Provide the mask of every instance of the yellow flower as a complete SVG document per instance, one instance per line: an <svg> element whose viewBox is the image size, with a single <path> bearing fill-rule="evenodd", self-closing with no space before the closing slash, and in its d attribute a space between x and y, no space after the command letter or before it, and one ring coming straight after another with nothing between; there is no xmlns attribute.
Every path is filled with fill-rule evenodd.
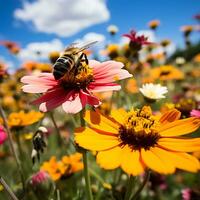
<svg viewBox="0 0 200 200"><path fill-rule="evenodd" d="M191 33L193 30L194 29L192 25L186 25L181 27L181 31L185 33Z"/></svg>
<svg viewBox="0 0 200 200"><path fill-rule="evenodd" d="M200 63L200 53L198 53L193 59L194 62L199 63Z"/></svg>
<svg viewBox="0 0 200 200"><path fill-rule="evenodd" d="M62 177L67 177L83 169L83 164L81 160L82 159L82 155L78 153L73 154L68 156L63 156L61 160L59 161L57 161L55 156L52 156L50 160L46 162L44 162L40 169L41 170L46 171L54 181L56 181L60 179Z"/></svg>
<svg viewBox="0 0 200 200"><path fill-rule="evenodd" d="M171 43L171 41L167 39L165 39L160 42L161 46L166 47Z"/></svg>
<svg viewBox="0 0 200 200"><path fill-rule="evenodd" d="M118 50L119 52L119 45L115 44L110 44L107 46L106 53L109 57L113 59L117 57L119 54Z"/></svg>
<svg viewBox="0 0 200 200"><path fill-rule="evenodd" d="M155 29L160 25L160 21L158 20L153 20L148 23L149 28L154 29Z"/></svg>
<svg viewBox="0 0 200 200"><path fill-rule="evenodd" d="M164 81L169 80L180 80L184 78L184 74L180 70L175 67L171 65L162 65L164 66L157 67L152 69L150 73L150 76L155 80L159 79L160 80Z"/></svg>
<svg viewBox="0 0 200 200"><path fill-rule="evenodd" d="M193 117L185 119L179 120L180 116L180 112L175 109L165 113L160 117L153 115L150 107L144 106L141 110L138 109L127 112L122 109L118 110L113 110L110 117L106 117L99 113L92 111L87 111L85 115L85 119L89 126L85 128L83 127L76 130L75 137L75 142L82 147L89 150L98 152L96 159L98 164L103 168L109 170L120 167L127 173L135 176L144 172L147 167L157 172L165 174L170 174L174 173L176 168L182 169L191 172L197 172L200 168L200 163L196 158L186 152L200 151L200 138L193 138L181 137L198 129L200 125L200 119Z"/></svg>
<svg viewBox="0 0 200 200"><path fill-rule="evenodd" d="M38 121L42 118L43 118L44 114L40 112L32 111L31 111L27 113L23 112L25 111L21 111L19 112L15 112L11 113L8 117L8 125L12 128L17 128L27 126L32 124Z"/></svg>
<svg viewBox="0 0 200 200"><path fill-rule="evenodd" d="M51 52L49 54L49 58L52 64L54 64L59 57L60 56L60 52L56 51Z"/></svg>

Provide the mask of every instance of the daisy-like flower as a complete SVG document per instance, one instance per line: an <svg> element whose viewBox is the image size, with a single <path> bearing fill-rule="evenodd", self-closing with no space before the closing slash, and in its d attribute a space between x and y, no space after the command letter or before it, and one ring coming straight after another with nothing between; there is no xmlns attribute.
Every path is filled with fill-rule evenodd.
<svg viewBox="0 0 200 200"><path fill-rule="evenodd" d="M19 112L15 112L11 113L8 117L8 125L12 128L22 128L29 125L36 123L38 121L43 118L44 114L40 112L32 111L31 111L27 113L23 112L25 111L21 111Z"/></svg>
<svg viewBox="0 0 200 200"><path fill-rule="evenodd" d="M128 37L130 40L130 41L129 45L131 49L139 51L139 49L140 51L143 45L147 45L152 44L152 43L148 41L148 37L146 37L143 35L137 35L136 31L132 30L131 31L129 34L123 34L124 37Z"/></svg>
<svg viewBox="0 0 200 200"><path fill-rule="evenodd" d="M56 81L52 73L42 73L39 75L25 76L20 80L27 85L23 86L23 92L34 93L44 93L41 97L33 102L35 104L40 104L39 108L42 112L46 112L55 108L61 105L64 111L68 113L77 113L80 111L88 104L95 107L99 106L101 102L93 94L93 92L99 92L115 90L120 90L121 86L113 82L133 76L127 71L122 69L123 65L122 63L113 61L108 61L101 63L94 60L90 60L89 65L85 65L78 70L77 74L70 73L64 78L57 80Z"/></svg>
<svg viewBox="0 0 200 200"><path fill-rule="evenodd" d="M55 156L52 156L50 160L43 163L41 167L41 170L47 172L54 181L56 181L60 179L65 177L66 178L77 172L81 171L83 168L83 164L81 160L82 159L82 155L78 153L77 153L67 156L63 156L61 160L59 161L57 161Z"/></svg>
<svg viewBox="0 0 200 200"><path fill-rule="evenodd" d="M139 89L140 91L147 100L154 100L152 101L160 99L165 98L164 94L166 94L168 92L167 87L163 86L162 86L159 84L147 83L142 85L142 88Z"/></svg>
<svg viewBox="0 0 200 200"><path fill-rule="evenodd" d="M151 77L155 80L160 80L164 81L171 80L180 80L184 78L184 73L177 68L171 65L164 65L151 69L150 73L150 77Z"/></svg>
<svg viewBox="0 0 200 200"><path fill-rule="evenodd" d="M135 176L144 172L147 167L159 173L166 174L173 174L177 168L191 172L197 172L200 168L200 163L195 157L187 153L197 151L200 149L200 138L188 138L183 136L198 129L200 125L200 119L193 117L180 120L180 112L175 109L173 109L167 112L160 117L153 115L150 107L145 105L142 109L138 109L127 112L122 109L112 111L110 117L107 117L97 112L91 111L87 111L85 114L85 119L89 126L90 127L82 127L77 129L75 135L75 142L80 146L88 150L97 151L97 163L103 168L109 170L120 167L127 173Z"/></svg>

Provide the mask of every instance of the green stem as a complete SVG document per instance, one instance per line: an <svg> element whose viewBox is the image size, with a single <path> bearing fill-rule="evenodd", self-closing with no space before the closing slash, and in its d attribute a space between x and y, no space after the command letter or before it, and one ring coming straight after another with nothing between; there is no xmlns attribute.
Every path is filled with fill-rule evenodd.
<svg viewBox="0 0 200 200"><path fill-rule="evenodd" d="M132 195L134 185L135 179L136 178L131 175L128 181L127 188L125 195L125 196L124 200L130 200Z"/></svg>
<svg viewBox="0 0 200 200"><path fill-rule="evenodd" d="M89 200L93 200L93 198L91 188L90 178L89 175L88 164L87 151L85 150L83 150L82 154L83 158L84 170L84 175L86 187L87 199Z"/></svg>
<svg viewBox="0 0 200 200"><path fill-rule="evenodd" d="M137 200L140 194L144 188L148 181L150 176L150 170L146 171L146 173L144 179L142 183L138 189L135 193L131 200Z"/></svg>
<svg viewBox="0 0 200 200"><path fill-rule="evenodd" d="M87 199L89 200L93 200L93 198L91 188L90 178L89 174L88 161L87 151L84 149L82 149L83 162L84 166L84 174L86 189ZM82 127L84 127L85 126L85 122L83 117L85 109L83 109L80 113L80 122Z"/></svg>
<svg viewBox="0 0 200 200"><path fill-rule="evenodd" d="M60 192L58 188L56 191L57 196L57 200L60 200Z"/></svg>
<svg viewBox="0 0 200 200"><path fill-rule="evenodd" d="M13 140L12 139L12 135L9 127L7 121L6 116L2 107L1 106L0 104L0 114L3 120L3 123L5 128L8 135L8 139L11 151L14 157L15 161L17 165L18 171L19 169L19 174L20 174L23 187L24 192L25 190L25 181L22 168L21 164L15 149L14 146Z"/></svg>
<svg viewBox="0 0 200 200"><path fill-rule="evenodd" d="M11 189L2 177L0 177L0 182L3 187L9 195L10 196L12 200L18 200L18 199Z"/></svg>
<svg viewBox="0 0 200 200"><path fill-rule="evenodd" d="M54 115L53 111L51 111L50 114L50 116L56 131L58 143L60 145L62 145L63 142L61 136L60 131L57 125Z"/></svg>

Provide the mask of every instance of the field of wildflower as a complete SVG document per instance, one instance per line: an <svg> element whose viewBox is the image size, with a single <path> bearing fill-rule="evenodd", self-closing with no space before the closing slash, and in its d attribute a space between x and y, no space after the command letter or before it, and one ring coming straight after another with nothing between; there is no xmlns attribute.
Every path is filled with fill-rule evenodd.
<svg viewBox="0 0 200 200"><path fill-rule="evenodd" d="M113 42L115 37L118 33L118 27L112 25L107 28L111 39L100 52L93 51L94 44L81 48L75 45L65 44L68 48L62 52L52 51L48 56L49 61L45 63L30 60L19 67L13 73L8 70L6 63L0 62L0 200L27 200L134 200L138 199L145 200L200 200L200 194L200 129L200 43L191 43L192 32L199 31L199 26L183 26L181 30L185 44L183 50L178 50L172 55L168 55L167 49L171 41L164 38L157 42L152 42L144 35L138 35L136 30L128 31L121 36L126 39L126 43L120 44ZM20 46L14 41L0 41L0 46L8 50L11 56L16 56L20 51ZM160 20L153 20L148 23L148 28L156 34L160 27ZM196 15L195 18L199 24L200 15ZM100 55L104 55L104 60L99 59ZM163 50L156 54L158 48Z"/></svg>

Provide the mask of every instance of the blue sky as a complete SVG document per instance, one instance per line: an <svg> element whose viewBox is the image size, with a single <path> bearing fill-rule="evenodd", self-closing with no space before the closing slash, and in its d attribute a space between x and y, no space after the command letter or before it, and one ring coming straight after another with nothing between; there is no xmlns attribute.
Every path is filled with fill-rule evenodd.
<svg viewBox="0 0 200 200"><path fill-rule="evenodd" d="M121 37L122 34L127 32L133 28L137 30L144 30L148 29L147 22L153 19L158 19L161 21L161 25L156 33L159 38L168 38L173 40L177 44L181 46L183 42L180 30L181 25L198 24L193 18L194 15L200 13L200 2L197 0L108 0L105 4L109 13L109 17L106 19L106 13L104 16L103 22L92 25L86 28L83 28L78 32L67 37L61 37L53 33L46 33L43 31L38 31L36 27L32 23L32 21L26 21L16 17L15 13L16 9L24 9L23 3L28 0L0 0L0 40L10 40L18 42L23 49L27 44L35 42L47 42L57 38L65 45L72 42L78 38L82 38L86 33L92 32L105 35L106 38L110 38L106 31L107 25L114 24L118 26L120 31L117 37ZM5 58L7 60L16 61L4 48L0 47L0 56ZM198 39L198 33L193 33L194 39ZM83 10L86 14L88 10L84 11L87 6L85 6ZM44 9L44 13L48 11L48 8ZM81 5L82 0L73 0L80 2ZM27 11L26 16L30 14ZM27 2L34 2L34 0ZM39 18L41 16L35 15ZM97 15L100 19L101 16ZM58 13L62 16L62 13ZM58 0L63 1L65 0Z"/></svg>

